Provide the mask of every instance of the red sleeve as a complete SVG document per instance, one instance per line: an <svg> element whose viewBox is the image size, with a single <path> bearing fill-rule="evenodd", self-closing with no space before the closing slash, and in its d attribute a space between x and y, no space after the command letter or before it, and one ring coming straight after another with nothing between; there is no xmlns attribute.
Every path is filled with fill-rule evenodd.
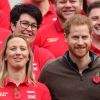
<svg viewBox="0 0 100 100"><path fill-rule="evenodd" d="M4 29L0 27L0 51L1 51L4 44L4 43L11 32L9 30L5 29Z"/></svg>
<svg viewBox="0 0 100 100"><path fill-rule="evenodd" d="M10 15L10 9L11 11L10 7L9 2L8 0L1 0L0 3L0 10L4 11L7 15Z"/></svg>
<svg viewBox="0 0 100 100"><path fill-rule="evenodd" d="M36 54L37 57L35 57L37 60L36 61L38 61L38 64L39 64L39 69L41 70L43 66L46 64L46 62L53 59L55 59L55 56L48 50L44 48L39 48L38 46L37 49L35 49L34 53ZM35 47L36 48L36 47Z"/></svg>
<svg viewBox="0 0 100 100"><path fill-rule="evenodd" d="M10 29L10 22L8 16L7 17L5 12L4 14L4 12L0 10L0 27L3 28L11 30Z"/></svg>
<svg viewBox="0 0 100 100"><path fill-rule="evenodd" d="M39 29L38 30L36 34L36 38L35 39L34 44L40 47L44 47L42 46L44 45L46 40L45 39L46 36L44 35L47 35L47 31L45 31L47 27L47 25L45 25L45 26Z"/></svg>
<svg viewBox="0 0 100 100"><path fill-rule="evenodd" d="M38 87L39 91L37 92L39 92L41 99L42 100L51 100L51 96L49 90L48 89L44 84L40 83L39 84L39 89Z"/></svg>
<svg viewBox="0 0 100 100"><path fill-rule="evenodd" d="M4 28L9 29L10 27L10 10L11 12L10 6L8 0L1 0L0 3L0 11L3 11L1 12L3 13L0 12L0 21L1 19L0 24L0 28L2 26ZM2 24L1 25L1 23L2 23ZM5 25L4 26L4 24L5 24Z"/></svg>
<svg viewBox="0 0 100 100"><path fill-rule="evenodd" d="M47 62L50 60L55 59L55 57L49 50L42 48L41 47L39 51L39 55L40 67L40 71L42 68L46 63Z"/></svg>

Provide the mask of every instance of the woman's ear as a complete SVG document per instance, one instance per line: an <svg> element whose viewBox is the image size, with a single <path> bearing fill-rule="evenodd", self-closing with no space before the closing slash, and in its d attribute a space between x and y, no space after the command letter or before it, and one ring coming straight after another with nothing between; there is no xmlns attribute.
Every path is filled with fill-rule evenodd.
<svg viewBox="0 0 100 100"><path fill-rule="evenodd" d="M64 38L66 38L66 33L64 31Z"/></svg>
<svg viewBox="0 0 100 100"><path fill-rule="evenodd" d="M4 58L5 62L7 59L6 55Z"/></svg>
<svg viewBox="0 0 100 100"><path fill-rule="evenodd" d="M11 28L12 32L14 32L16 27L12 22L11 24Z"/></svg>

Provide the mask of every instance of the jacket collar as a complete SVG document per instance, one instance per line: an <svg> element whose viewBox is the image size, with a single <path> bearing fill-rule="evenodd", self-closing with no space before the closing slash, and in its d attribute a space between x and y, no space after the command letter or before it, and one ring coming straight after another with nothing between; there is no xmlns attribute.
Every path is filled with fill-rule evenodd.
<svg viewBox="0 0 100 100"><path fill-rule="evenodd" d="M79 70L77 64L73 62L69 55L69 51L68 51L64 54L64 58L68 61L66 62L69 62L70 65L76 69ZM88 68L90 68L94 65L93 64L98 57L97 55L90 51L89 52L89 56L90 54L91 61L88 65Z"/></svg>

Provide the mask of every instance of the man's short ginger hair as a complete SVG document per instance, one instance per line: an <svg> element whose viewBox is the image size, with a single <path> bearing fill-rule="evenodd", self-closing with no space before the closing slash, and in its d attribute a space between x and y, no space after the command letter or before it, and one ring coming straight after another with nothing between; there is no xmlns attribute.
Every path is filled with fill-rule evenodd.
<svg viewBox="0 0 100 100"><path fill-rule="evenodd" d="M65 37L67 37L70 33L71 26L74 25L78 26L81 25L87 25L89 29L89 32L91 35L92 31L92 24L90 20L87 16L79 14L74 14L76 15L73 15L70 19L65 21L64 25L64 29Z"/></svg>

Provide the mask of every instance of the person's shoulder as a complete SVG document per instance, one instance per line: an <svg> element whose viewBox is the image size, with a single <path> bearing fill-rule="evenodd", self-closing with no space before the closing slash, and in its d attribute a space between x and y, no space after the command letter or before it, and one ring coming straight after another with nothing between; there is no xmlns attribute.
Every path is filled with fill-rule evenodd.
<svg viewBox="0 0 100 100"><path fill-rule="evenodd" d="M61 56L57 58L49 61L45 64L44 69L49 71L52 70L57 70L59 66L59 65L63 63L63 56Z"/></svg>
<svg viewBox="0 0 100 100"><path fill-rule="evenodd" d="M95 62L94 63L98 65L99 64L100 66L100 57L98 56L97 55Z"/></svg>
<svg viewBox="0 0 100 100"><path fill-rule="evenodd" d="M54 56L48 49L41 47L35 45L34 50L35 51L37 51L39 55L43 55L47 56L52 55L54 57L52 58L56 58Z"/></svg>
<svg viewBox="0 0 100 100"><path fill-rule="evenodd" d="M42 27L40 26L40 28L38 30L37 33L46 31L47 32L48 31L49 32L48 30L49 30L54 27L54 23L55 23L55 21L49 24L46 25L42 25ZM46 30L47 30L47 31Z"/></svg>
<svg viewBox="0 0 100 100"><path fill-rule="evenodd" d="M50 92L49 91L46 85L40 82L37 82L37 89L38 87L39 91L43 92L44 90L46 93L46 91Z"/></svg>
<svg viewBox="0 0 100 100"><path fill-rule="evenodd" d="M49 90L45 84L38 82L38 84L37 82L38 86L37 90L38 88L38 92L40 96L41 98L42 96L42 100L51 100L51 96Z"/></svg>
<svg viewBox="0 0 100 100"><path fill-rule="evenodd" d="M40 82L37 82L37 85L38 87L44 89L42 88L46 88L46 85Z"/></svg>
<svg viewBox="0 0 100 100"><path fill-rule="evenodd" d="M92 52L93 54L93 59L92 63L93 65L93 69L95 67L99 67L100 69L100 55L99 57L96 53Z"/></svg>

